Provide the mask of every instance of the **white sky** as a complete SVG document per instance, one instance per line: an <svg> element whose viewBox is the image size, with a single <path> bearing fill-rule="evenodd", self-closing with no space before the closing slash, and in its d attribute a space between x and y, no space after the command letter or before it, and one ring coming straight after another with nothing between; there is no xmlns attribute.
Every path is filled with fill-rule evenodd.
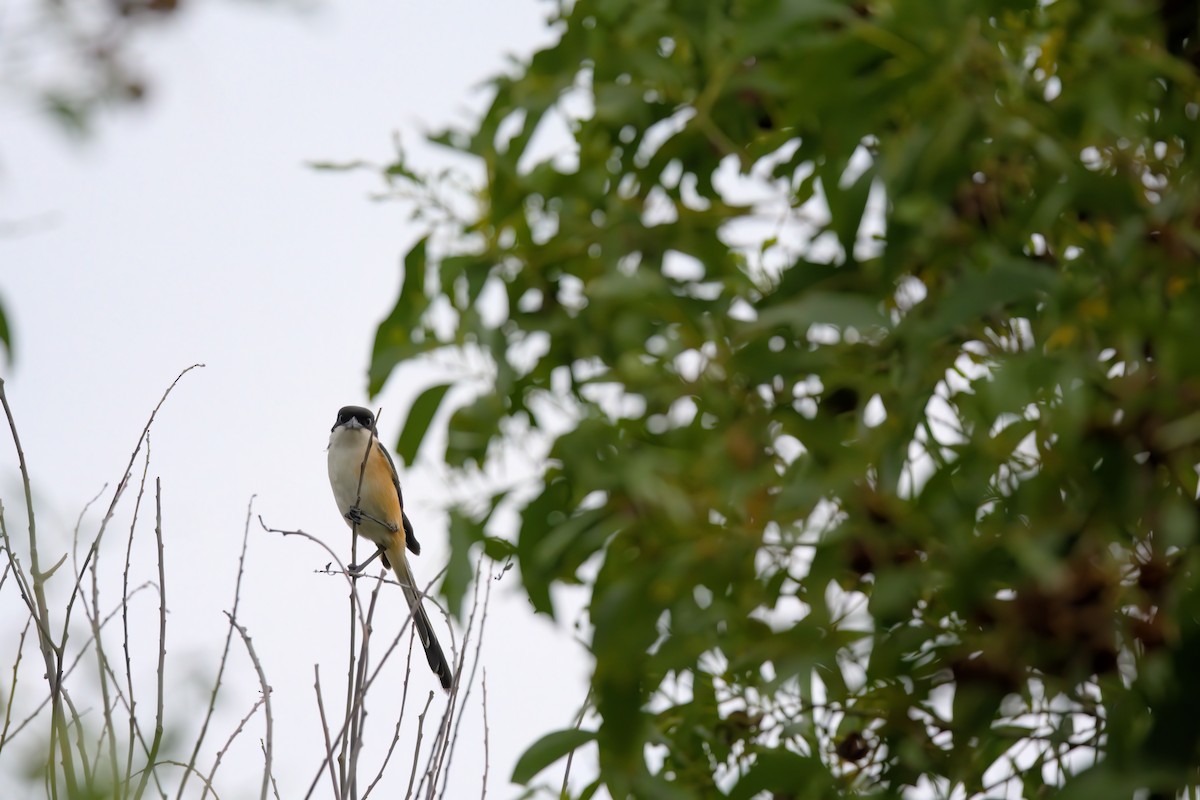
<svg viewBox="0 0 1200 800"><path fill-rule="evenodd" d="M304 167L308 160L388 159L394 130L420 162L433 164L437 151L420 147L419 132L462 119L483 104L480 82L551 36L543 23L551 5L530 0L383 3L345 0L305 12L247 3L188 4L182 19L144 38L138 53L154 84L147 108L103 116L92 139L80 145L9 99L0 104L0 221L49 220L36 232L0 239L0 290L16 339L16 363L2 367L35 484L44 563L66 551L78 512L108 482L104 507L151 409L177 372L195 361L208 365L184 378L153 428L150 476L163 479L168 606L168 722L182 722L185 742L194 737L224 636L248 500L272 527L305 529L348 553L348 537L327 485L324 448L338 406L365 402L365 373L374 328L394 302L400 281L399 258L416 234L396 206L367 200L380 183L367 173L325 175ZM252 636L273 690L276 776L282 798L303 796L323 748L312 687L313 664L320 663L332 714L344 690L346 601L342 580L313 573L329 560L310 543L265 534L253 526L239 618ZM540 734L570 725L586 690L587 663L568 620L557 626L532 616L513 571L495 586L483 651L488 680L491 796L514 796L509 779L516 757ZM431 578L445 562L444 484L436 467L418 464L404 475L409 512L425 551L413 564L419 580ZM259 694L253 671L236 645L222 710L208 739L210 756ZM224 798L257 793L261 716L252 722L217 777ZM477 687L460 738L450 796L476 796L484 767ZM384 441L393 443L405 410L429 376L402 371L380 397ZM0 593L0 687L6 696L21 605L10 583ZM9 528L22 541L15 453L4 434L0 452L0 496L8 510ZM386 747L401 686L376 688L367 736ZM0 761L0 795L24 766L20 757L45 735L44 728L23 733ZM119 577L133 494L114 521L102 563ZM407 782L411 748L402 741L378 795L399 796ZM152 665L158 600L146 592L136 601L152 623L135 644L135 656ZM392 591L379 621L385 639L406 615L399 591ZM40 670L28 669L18 692L18 707L44 690ZM420 700L436 683L417 654L413 688ZM142 723L152 725L152 685L140 693ZM142 525L136 547L152 555L152 526ZM93 536L101 515L95 508L85 518L82 536ZM561 765L542 777L561 781Z"/></svg>

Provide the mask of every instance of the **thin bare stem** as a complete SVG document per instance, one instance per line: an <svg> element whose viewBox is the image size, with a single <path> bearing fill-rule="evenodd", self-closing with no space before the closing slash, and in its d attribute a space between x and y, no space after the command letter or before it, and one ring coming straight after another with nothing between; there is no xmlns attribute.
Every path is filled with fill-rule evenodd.
<svg viewBox="0 0 1200 800"><path fill-rule="evenodd" d="M416 632L414 625L409 630L409 648L406 663L405 674L399 713L396 722L393 738L383 761L375 777L363 795L363 800L367 800L371 793L382 778L387 766L390 761L399 740L400 732L404 718L412 671L412 660L413 648ZM395 641L398 642L400 637L398 636ZM390 653L390 649L384 658Z"/></svg>
<svg viewBox="0 0 1200 800"><path fill-rule="evenodd" d="M181 800L188 779L192 773L200 774L194 768L214 712L217 698L226 666L232 640L233 628L232 624L228 627L216 678L210 696L209 704L185 771L176 796L177 800ZM231 614L236 619L240 601L240 592L244 571L250 523L253 512L253 503L256 496L252 495L248 504L237 576ZM209 788L206 784L206 788L201 800L208 794Z"/></svg>
<svg viewBox="0 0 1200 800"><path fill-rule="evenodd" d="M5 561L3 567L3 572L0 572L0 589L1 591L8 577L12 572L12 563L8 561Z"/></svg>
<svg viewBox="0 0 1200 800"><path fill-rule="evenodd" d="M39 716L52 699L48 693L38 706L19 724L11 731L8 737L10 741L35 719ZM71 675L78 666L94 639L89 637L64 673L64 680ZM120 604L104 618L100 627L102 631L115 617L120 610ZM129 596L130 599L139 592L152 586L153 582L145 582L134 589ZM123 696L117 696L124 702Z"/></svg>
<svg viewBox="0 0 1200 800"><path fill-rule="evenodd" d="M487 713L487 697L486 666L483 670L481 685L482 687L482 712L484 731L483 746L484 744L484 768L482 780L481 800L486 800L488 777L490 765L490 732Z"/></svg>
<svg viewBox="0 0 1200 800"><path fill-rule="evenodd" d="M195 773L196 777L204 783L206 787L206 793L210 793L218 800L220 799L215 790L210 784L208 779L191 764L186 764L180 761L169 759L163 759L148 765L145 768L130 776L131 780L143 771L152 770L160 766L177 766L184 770L185 776L191 773ZM247 720L252 715L257 708L257 704L246 718Z"/></svg>
<svg viewBox="0 0 1200 800"><path fill-rule="evenodd" d="M340 574L346 579L348 584L352 584L353 580L361 577L348 569L347 565L342 562L336 551L321 539L302 530L285 530L268 527L259 514L258 519L263 530L270 533L277 533L285 537L290 536L298 536L320 546L333 560L327 565L325 570L317 570L329 574ZM335 573L329 567L334 563L338 564L338 569ZM364 620L360 616L360 621Z"/></svg>
<svg viewBox="0 0 1200 800"><path fill-rule="evenodd" d="M352 758L351 750L356 739L357 723L353 710L356 704L355 684L358 671L356 667L357 647L357 629L354 622L358 615L357 575L352 575L349 590L350 637L348 656L345 714L345 724L349 726L351 734L343 738L338 758L341 784L344 794L354 799L357 794L350 762ZM375 427L372 426L360 465L354 509L359 509L366 468L370 455L376 444ZM357 566L358 519L351 518L351 563ZM377 424L379 411L375 418Z"/></svg>
<svg viewBox="0 0 1200 800"><path fill-rule="evenodd" d="M280 800L277 783L272 773L270 776L271 789L275 800ZM267 754L266 753L265 743L260 739L260 748L262 751L265 759Z"/></svg>
<svg viewBox="0 0 1200 800"><path fill-rule="evenodd" d="M366 694L367 666L369 662L369 648L372 631L372 623L382 583L377 583L371 594L356 672L353 677L354 689L354 706L347 711L351 726L351 733L347 740L351 742L348 773L351 781L347 794L352 798L357 798L357 775L358 761L363 745L362 738L367 712L365 706Z"/></svg>
<svg viewBox="0 0 1200 800"><path fill-rule="evenodd" d="M272 771L273 731L273 718L270 699L271 689L267 682L265 673L255 651L250 637L245 628L237 623L232 616L227 613L226 615L237 630L245 645L249 656L259 678L261 691L263 695L265 720L265 762L261 796L262 800L267 799Z"/></svg>
<svg viewBox="0 0 1200 800"><path fill-rule="evenodd" d="M0 402L3 406L17 455L26 505L30 552L30 577L32 581L33 604L24 590L22 593L37 623L39 646L44 661L52 698L52 734L47 759L51 796L58 797L57 770L54 766L56 748L61 750L63 773L68 796L77 795L78 789L61 700L61 674L62 648L65 644L65 622L63 636L64 642L56 645L52 637L50 613L45 594L45 583L51 573L42 573L39 568L35 515L30 476L14 418L6 395L4 379L0 378ZM6 549L13 558L11 545L5 530L4 535ZM19 584L25 576L19 575Z"/></svg>
<svg viewBox="0 0 1200 800"><path fill-rule="evenodd" d="M94 774L89 768L87 751L83 727L80 721L80 716L69 694L63 693L61 699L70 712L71 717L76 736L76 747L79 755L80 763L83 772L84 786L94 785ZM98 746L102 746L102 741ZM96 757L99 758L99 752Z"/></svg>
<svg viewBox="0 0 1200 800"><path fill-rule="evenodd" d="M19 639L16 657L12 669L12 677L5 709L4 727L0 732L0 751L2 751L7 740L10 728L13 703L16 696L20 663L22 659L24 646L27 634L33 617L29 617L23 628Z"/></svg>
<svg viewBox="0 0 1200 800"><path fill-rule="evenodd" d="M403 638L404 633L412 618L411 612L404 623L364 684L365 691L369 691ZM322 774L326 767L324 762L319 767L311 782L305 797L311 797ZM348 729L344 722L341 728L332 742L339 746ZM400 586L396 581L387 580L380 576L362 576L374 580L379 583ZM434 582L444 573L444 569L433 578Z"/></svg>
<svg viewBox="0 0 1200 800"><path fill-rule="evenodd" d="M62 685L63 658L70 631L70 620L75 601L79 597L84 573L95 556L108 524L112 518L116 507L132 475L133 466L144 442L148 439L149 433L157 414L174 388L187 373L204 364L193 364L179 373L163 394L150 416L134 448L122 478L115 490L107 511L101 522L99 531L92 544L76 577L64 615L61 638L54 650L54 655L52 691L55 696L53 708L58 706L58 696L64 692ZM104 661L102 643L96 639L100 661ZM33 569L35 580L35 596L38 588L37 567ZM75 782L73 774L67 777L69 789ZM4 396L1 382L0 384L0 397ZM7 411L7 400L3 401ZM75 724L80 725L79 721L75 718ZM52 718L57 718L52 710ZM64 770L70 768L64 764Z"/></svg>
<svg viewBox="0 0 1200 800"><path fill-rule="evenodd" d="M265 694L256 700L249 712L244 716L218 752L211 768L205 781L205 795L211 791L215 795L215 791L212 790L212 782L225 754L250 720L267 699Z"/></svg>
<svg viewBox="0 0 1200 800"><path fill-rule="evenodd" d="M65 647L68 631L68 626L72 608L79 591L83 573L94 556L109 522L114 514L116 506L123 494L132 475L133 465L144 441L148 438L150 430L158 413L175 387L186 374L194 369L204 367L204 364L197 363L190 366L180 372L164 393L156 406L152 411L131 455L122 478L115 490L104 518L101 520L100 530L85 559L68 603L64 623L63 639L60 645L60 650ZM62 656L60 651L59 657L60 665Z"/></svg>
<svg viewBox="0 0 1200 800"><path fill-rule="evenodd" d="M568 798L568 782L575 750L573 749L568 754L564 770L562 787L560 793L560 798ZM581 726L591 702L591 691L590 687L588 693L576 717L573 727L578 730Z"/></svg>
<svg viewBox="0 0 1200 800"><path fill-rule="evenodd" d="M13 551L10 538L7 529L3 505L0 501L0 536L4 543L3 549L6 556L6 562L10 568L18 587L18 591L27 608L30 615L35 621L40 623L36 606L30 586L21 566L19 556Z"/></svg>
<svg viewBox="0 0 1200 800"><path fill-rule="evenodd" d="M435 695L433 691L430 691L424 708L418 717L417 737L413 755L410 777L405 797L409 800L413 797L413 786L417 772L417 768L423 735L423 728L425 719L431 703Z"/></svg>
<svg viewBox="0 0 1200 800"><path fill-rule="evenodd" d="M435 774L441 773L442 778L441 796L446 796L450 770L444 768L452 758L458 739L458 735L466 707L466 703L475 680L475 676L481 662L481 651L490 600L492 568L486 581L480 581L483 561L477 562L472 608L464 638L464 644L456 671L456 683L451 706L447 711L448 716L452 714L454 704L458 704L458 715L454 725L453 734L439 756ZM476 644L472 666L469 677L464 683L461 679L466 656L466 644L474 628L477 612L479 616L479 629L476 635ZM481 583L487 583L482 604L479 600L479 588Z"/></svg>
<svg viewBox="0 0 1200 800"><path fill-rule="evenodd" d="M126 670L126 687L129 709L129 738L126 756L126 774L131 776L133 769L134 743L137 718L134 712L136 701L132 675L132 663L129 632L127 597L132 556L132 549L150 461L151 449L150 438L147 434L145 459L128 535L123 574L122 609L123 648ZM98 596L96 588L96 567L98 556L93 562L93 603L98 614ZM148 763L152 763L154 758L148 758ZM160 596L163 589L160 585ZM95 640L100 641L98 635Z"/></svg>
<svg viewBox="0 0 1200 800"><path fill-rule="evenodd" d="M327 765L331 781L335 800L341 800L341 788L338 780L338 776L334 768L333 748L330 738L330 733L323 701L319 672L319 665L314 664L315 681L314 685L326 748L326 758L322 773ZM306 796L310 796L315 785L315 781Z"/></svg>
<svg viewBox="0 0 1200 800"><path fill-rule="evenodd" d="M155 763L163 736L165 651L166 623L166 602L164 552L162 528L161 479L156 478L155 487L156 520L155 531L156 536L160 602L159 617L159 636L155 731L147 761L151 764ZM142 774L138 788L134 796L135 800L140 800L144 793L148 779L153 770L146 770ZM268 720L270 719L268 704Z"/></svg>

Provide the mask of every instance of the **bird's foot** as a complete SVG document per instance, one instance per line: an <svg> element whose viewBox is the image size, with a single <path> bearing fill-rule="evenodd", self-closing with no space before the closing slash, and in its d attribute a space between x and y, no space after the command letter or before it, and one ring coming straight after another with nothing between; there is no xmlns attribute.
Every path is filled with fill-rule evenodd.
<svg viewBox="0 0 1200 800"><path fill-rule="evenodd" d="M357 506L351 506L345 517L351 524L357 526L362 524L364 520L369 520L394 533L399 530L399 526L394 523L382 520L364 511Z"/></svg>
<svg viewBox="0 0 1200 800"><path fill-rule="evenodd" d="M384 549L380 548L365 561L360 564L351 564L347 565L347 572L352 576L356 577L361 575L369 564L384 553Z"/></svg>

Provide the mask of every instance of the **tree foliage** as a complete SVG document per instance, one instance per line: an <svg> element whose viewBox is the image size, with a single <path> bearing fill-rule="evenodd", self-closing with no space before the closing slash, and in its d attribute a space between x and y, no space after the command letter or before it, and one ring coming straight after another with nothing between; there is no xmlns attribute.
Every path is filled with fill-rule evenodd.
<svg viewBox="0 0 1200 800"><path fill-rule="evenodd" d="M521 760L522 781L575 746L598 743L601 784L615 797L904 795L912 791L1093 797L1147 786L1164 797L1200 780L1200 695L1189 688L1200 667L1196 465L1200 462L1200 282L1198 26L1194 4L1071 0L723 0L578 0L553 20L559 39L494 84L495 98L478 124L437 138L486 167L486 184L449 245L418 244L407 256L401 298L378 332L370 371L373 391L411 359L450 351L486 357L490 383L450 416L445 462L457 469L493 468L506 448L544 441L549 452L533 495L505 483L486 508L457 509L453 518L456 562L478 541L496 558L512 553L533 606L552 615L552 586L580 582L588 589L596 729L550 735ZM440 385L419 400L401 445L414 454L446 391ZM521 508L516 531L495 531L487 516L504 501ZM395 182L437 189L400 160L386 171ZM564 120L572 146L555 148Z"/></svg>

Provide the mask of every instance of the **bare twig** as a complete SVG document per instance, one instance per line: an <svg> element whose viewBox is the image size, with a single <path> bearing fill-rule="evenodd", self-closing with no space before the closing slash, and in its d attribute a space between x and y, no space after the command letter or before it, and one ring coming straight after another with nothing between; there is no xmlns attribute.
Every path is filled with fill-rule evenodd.
<svg viewBox="0 0 1200 800"><path fill-rule="evenodd" d="M484 731L483 746L484 744L484 768L482 780L481 800L486 800L487 787L490 762L490 749L489 738L490 732L487 713L487 697L486 666L483 670L481 685L482 689L482 711Z"/></svg>
<svg viewBox="0 0 1200 800"><path fill-rule="evenodd" d="M8 577L12 572L12 562L5 560L3 567L3 572L0 572L0 589L1 591Z"/></svg>
<svg viewBox="0 0 1200 800"><path fill-rule="evenodd" d="M130 776L131 780L143 771L150 770L162 765L166 765L177 766L183 769L186 776L191 773L195 773L196 777L204 783L206 788L206 793L211 793L217 800L221 800L207 778L195 768L193 764L186 764L180 761L169 759L163 759L148 765L145 768ZM243 724L257 710L258 704L256 704L247 717L243 720Z"/></svg>
<svg viewBox="0 0 1200 800"><path fill-rule="evenodd" d="M399 644L411 618L411 614L402 626L390 645L364 684L364 692L369 690ZM320 778L321 773L325 770L326 764L322 763L311 782L305 797L311 797ZM339 745L347 731L347 726L344 721L340 730L333 740L334 744ZM380 578L376 578L379 584L385 583L394 584L394 581L386 581ZM410 660L411 658L411 646L410 648Z"/></svg>
<svg viewBox="0 0 1200 800"><path fill-rule="evenodd" d="M207 733L208 727L214 713L217 698L226 666L233 633L233 624L228 627L216 678L210 696L209 704L185 771L176 796L177 800L181 800L188 779L192 773L201 774L194 769L200 750ZM255 496L252 495L248 504L238 569L231 615L236 619L240 601L240 591L244 571L250 523ZM201 800L208 794L211 788L207 785Z"/></svg>
<svg viewBox="0 0 1200 800"><path fill-rule="evenodd" d="M162 528L161 481L156 477L155 490L156 522L155 528L160 599L159 620L159 636L155 732L147 760L149 764L155 763L163 736L165 655L166 615L164 549L163 545ZM153 770L145 770L142 774L137 790L134 796L135 800L140 800L144 793L148 779ZM268 731L270 717L268 703ZM247 638L248 650L250 645Z"/></svg>
<svg viewBox="0 0 1200 800"><path fill-rule="evenodd" d="M366 672L369 661L369 647L373 628L372 623L380 591L383 584L378 582L372 592L363 630L363 637L356 670L353 677L354 693L354 705L346 711L351 728L351 732L347 740L351 742L348 772L350 779L350 786L346 788L348 797L357 798L357 773L358 761L363 745L362 738L367 712L365 706L367 677Z"/></svg>
<svg viewBox="0 0 1200 800"><path fill-rule="evenodd" d="M98 585L96 572L93 567L93 608L89 611L85 601L85 614L88 618L93 634L89 642L97 643L97 662L102 698L104 723L96 752L96 763L89 773L86 761L82 764L85 774L85 785L91 785L91 773L97 769L99 760L105 750L104 743L107 738L111 773L118 776L115 728L112 721L111 709L113 705L108 693L110 676L115 686L117 678L104 657L102 641L99 636L99 606ZM107 487L107 483L101 490L85 504L78 517L73 532L71 554L72 558L72 572L77 571L79 535L84 517L91 506L98 501ZM118 687L117 696L128 708L129 704L122 696ZM130 753L132 751L133 738L131 729L130 742ZM123 599L128 591L127 584L123 591Z"/></svg>
<svg viewBox="0 0 1200 800"><path fill-rule="evenodd" d="M252 663L258 675L263 698L266 731L264 751L265 755L265 763L261 796L262 800L266 800L268 793L272 771L273 730L273 718L270 700L271 689L266 680L264 671L255 651L251 640L245 628L237 623L232 616L227 613L228 617L242 638Z"/></svg>
<svg viewBox="0 0 1200 800"><path fill-rule="evenodd" d="M363 795L363 800L367 800L371 793L382 778L387 766L390 761L399 739L401 726L404 719L412 669L412 655L416 632L415 625L409 628L409 648L406 661L405 674L399 713L397 718L392 741L375 777ZM390 654L390 649L385 658ZM396 640L398 643L399 635Z"/></svg>
<svg viewBox="0 0 1200 800"><path fill-rule="evenodd" d="M61 638L54 652L55 657L53 672L52 692L57 696L63 692L62 681L63 658L70 630L70 620L74 604L79 595L84 573L97 552L100 542L132 475L133 466L143 442L147 440L149 433L157 414L174 388L187 373L204 364L194 364L180 372L163 394L158 403L151 413L131 455L122 478L115 490L107 511L101 522L99 531L92 544L77 575L64 615ZM102 646L97 639L97 645L101 652L100 658L103 662ZM69 784L74 782L73 776L67 779ZM35 594L38 586L35 577ZM4 394L0 384L0 395ZM79 724L77 718L74 724Z"/></svg>
<svg viewBox="0 0 1200 800"><path fill-rule="evenodd" d="M16 696L19 669L23 654L24 644L33 617L29 617L23 628L19 639L16 657L12 669L12 677L5 709L4 727L0 732L0 751L2 751L7 740L10 727L13 702Z"/></svg>
<svg viewBox="0 0 1200 800"><path fill-rule="evenodd" d="M3 505L0 501L0 538L4 543L3 547L6 557L6 563L11 568L11 572L17 585L19 594L24 602L31 617L40 624L37 610L31 589L21 567L19 557L13 550L7 528ZM48 630L45 635L49 635Z"/></svg>
<svg viewBox="0 0 1200 800"><path fill-rule="evenodd" d="M29 472L15 422L4 387L6 382L0 377L0 402L3 406L17 455L26 505L30 551L30 571L32 602L28 582L14 561L14 570L19 584L23 584L22 594L37 624L39 648L44 661L52 698L52 735L47 760L50 789L53 796L58 796L57 778L58 772L54 765L56 748L61 750L63 772L67 794L73 796L78 790L61 700L61 672L62 648L65 643L65 624L62 644L55 644L52 636L50 614L43 586L48 576L40 571L36 531L36 521ZM14 558L6 529L3 534L9 558Z"/></svg>
<svg viewBox="0 0 1200 800"><path fill-rule="evenodd" d="M244 716L216 755L213 765L204 781L206 786L205 795L212 790L212 782L225 754L242 731L247 723L264 703L267 695L263 695L256 700L249 712Z"/></svg>
<svg viewBox="0 0 1200 800"><path fill-rule="evenodd" d="M568 754L564 770L563 781L562 787L560 793L561 798L568 798L568 782L575 750L573 749ZM591 702L591 691L590 687L588 693L576 717L573 727L578 730L581 726Z"/></svg>
<svg viewBox="0 0 1200 800"><path fill-rule="evenodd" d="M60 649L65 646L72 607L78 594L83 572L93 558L109 522L114 514L116 506L125 491L132 473L132 468L143 443L147 438L156 416L175 387L184 376L193 369L204 367L204 364L197 363L190 366L180 372L164 393L150 415L136 444L121 480L116 487L105 516L101 521L100 530L85 559L68 603L64 623L63 639L60 645ZM60 651L59 656L60 663L62 655Z"/></svg>
<svg viewBox="0 0 1200 800"><path fill-rule="evenodd" d="M413 755L412 764L409 781L405 796L407 800L413 797L413 785L417 772L417 768L423 735L423 729L425 718L434 697L434 692L430 691L424 708L418 717L417 737Z"/></svg>
<svg viewBox="0 0 1200 800"><path fill-rule="evenodd" d="M38 706L17 726L9 733L9 741L15 738L17 734L39 716L46 706L51 701L51 697L48 693ZM63 674L64 679L70 676L79 664L94 640L90 636ZM121 609L119 603L104 619L100 626L102 631ZM127 596L126 600L130 599L139 592L152 586L153 582L145 582L137 587ZM119 694L118 698L124 702L124 697Z"/></svg>
<svg viewBox="0 0 1200 800"><path fill-rule="evenodd" d="M472 608L464 638L464 644L456 671L456 682L451 707L447 711L447 715L451 715L453 705L458 704L458 714L448 746L443 745L443 751L439 757L435 773L440 772L442 776L441 796L446 796L450 770L444 768L452 758L458 739L458 735L471 689L474 684L476 672L480 666L483 634L487 619L494 566L489 568L489 575L486 581L480 581L483 561L477 561ZM476 635L476 644L473 662L469 677L464 683L461 679L466 656L466 645L473 630L477 613L479 614L479 629ZM479 600L480 583L486 583L482 605Z"/></svg>
<svg viewBox="0 0 1200 800"><path fill-rule="evenodd" d="M94 785L93 774L89 769L87 753L83 727L81 723L81 718L70 695L66 693L61 693L61 700L68 708L76 736L76 746L78 751L84 779L84 786ZM102 746L102 741L98 746Z"/></svg>
<svg viewBox="0 0 1200 800"><path fill-rule="evenodd" d="M345 715L345 724L350 728L350 735L342 738L341 749L338 759L341 785L345 796L356 798L357 792L354 775L349 762L357 761L352 749L355 745L359 726L353 710L357 705L355 687L359 670L356 666L357 650L357 629L354 621L360 614L358 608L357 575L352 573L349 590L350 636L348 656ZM360 465L354 509L358 510L361 504L363 485L367 463L376 443L376 427L372 425ZM358 572L361 568L357 566L358 520L351 517L351 563ZM377 424L382 409L378 409L375 418ZM367 634L368 626L364 623L364 638Z"/></svg>
<svg viewBox="0 0 1200 800"><path fill-rule="evenodd" d="M302 530L285 530L268 527L259 514L258 518L260 525L266 532L279 534L285 537L290 536L298 536L316 544L324 550L332 559L331 563L335 563L339 566L336 573L329 570L323 570L328 574L340 574L350 583L355 579L363 577L352 572L340 558L336 551L321 539ZM360 622L365 622L364 618L360 617Z"/></svg>
<svg viewBox="0 0 1200 800"><path fill-rule="evenodd" d="M338 780L338 776L334 769L333 747L330 738L330 733L322 696L319 672L319 665L314 664L315 681L314 685L326 748L326 759L321 771L327 766L333 788L333 795L336 800L341 800L341 788ZM315 785L315 781L306 796L310 796Z"/></svg>
<svg viewBox="0 0 1200 800"><path fill-rule="evenodd" d="M281 800L280 799L277 783L273 774L270 774L270 780L273 797L277 800ZM260 748L264 755L264 760L266 757L266 751L264 742L260 739Z"/></svg>
<svg viewBox="0 0 1200 800"><path fill-rule="evenodd" d="M129 576L132 560L132 548L150 461L151 447L150 436L146 436L146 452L143 469L129 530L123 573L123 598L122 607L123 649L125 660L128 703L129 709L129 739L126 756L126 774L132 776L135 734L135 729L138 725L135 710L136 700L133 682L128 617L128 604L125 598L128 592ZM95 564L99 561L98 556L93 562L93 605L98 605L98 597L96 587L96 573ZM153 763L154 759L148 756L147 763ZM163 590L160 585L160 597Z"/></svg>
<svg viewBox="0 0 1200 800"><path fill-rule="evenodd" d="M364 685L364 690L369 691L403 638L405 630L413 617L410 613L381 659L376 665ZM323 762L319 767L311 782L305 797L311 797L322 774L327 765ZM348 729L344 722L342 727L333 740L335 746L340 744ZM386 579L381 576L361 576L382 583L399 586L396 581ZM444 567L433 579L431 583L436 581L446 572ZM446 613L439 605L439 609Z"/></svg>

